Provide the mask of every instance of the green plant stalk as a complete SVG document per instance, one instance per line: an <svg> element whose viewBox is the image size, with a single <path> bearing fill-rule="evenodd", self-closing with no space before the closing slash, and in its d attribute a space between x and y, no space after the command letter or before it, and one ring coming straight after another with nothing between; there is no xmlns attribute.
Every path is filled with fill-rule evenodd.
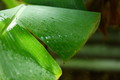
<svg viewBox="0 0 120 80"><path fill-rule="evenodd" d="M58 62L61 67L69 69L82 69L93 70L97 71L95 70L100 71L120 71L120 61L113 60L107 59L100 59L102 60L98 59L74 59L70 60L64 64L63 65L63 61L60 59L55 60Z"/></svg>
<svg viewBox="0 0 120 80"><path fill-rule="evenodd" d="M12 8L19 5L17 1L15 0L2 0L5 4L7 7L8 8Z"/></svg>

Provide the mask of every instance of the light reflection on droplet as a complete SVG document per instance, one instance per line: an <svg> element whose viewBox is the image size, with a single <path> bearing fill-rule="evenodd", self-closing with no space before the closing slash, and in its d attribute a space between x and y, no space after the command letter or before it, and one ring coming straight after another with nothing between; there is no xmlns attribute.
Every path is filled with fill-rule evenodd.
<svg viewBox="0 0 120 80"><path fill-rule="evenodd" d="M30 74L31 73L34 71L30 70Z"/></svg>
<svg viewBox="0 0 120 80"><path fill-rule="evenodd" d="M59 39L61 36L62 35L58 35Z"/></svg>
<svg viewBox="0 0 120 80"><path fill-rule="evenodd" d="M40 39L44 40L44 38L45 37L41 36Z"/></svg>
<svg viewBox="0 0 120 80"><path fill-rule="evenodd" d="M20 75L19 71L18 73L17 71L17 75Z"/></svg>
<svg viewBox="0 0 120 80"><path fill-rule="evenodd" d="M49 41L46 42L49 43Z"/></svg>
<svg viewBox="0 0 120 80"><path fill-rule="evenodd" d="M48 39L48 37L44 37L47 39Z"/></svg>
<svg viewBox="0 0 120 80"><path fill-rule="evenodd" d="M48 40L49 39L52 37L48 36Z"/></svg>

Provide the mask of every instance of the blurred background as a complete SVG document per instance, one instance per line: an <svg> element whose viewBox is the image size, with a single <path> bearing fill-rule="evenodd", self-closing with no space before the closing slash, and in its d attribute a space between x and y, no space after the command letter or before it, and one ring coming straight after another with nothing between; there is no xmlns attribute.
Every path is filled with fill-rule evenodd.
<svg viewBox="0 0 120 80"><path fill-rule="evenodd" d="M96 12L100 12L102 16L101 18L101 22L99 28L96 32L89 40L86 44L80 51L77 55L75 55L72 59L67 62L64 63L61 59L57 58L56 59L62 68L63 72L63 74L60 79L61 80L120 80L120 0L83 0L87 8L87 10ZM4 2L8 0L0 0L0 10L3 10L11 7L11 3L9 7L6 2ZM23 3L22 0L11 0L15 2L14 3L13 7ZM8 1L9 3L9 0Z"/></svg>
<svg viewBox="0 0 120 80"><path fill-rule="evenodd" d="M86 44L80 51L78 54L73 57L70 62L63 65L62 62L59 61L63 68L63 75L60 80L120 80L120 0L84 0L84 2L88 10L91 11L100 12L102 17L101 18L101 22L99 28L96 32L89 40ZM67 77L68 76L70 77Z"/></svg>
<svg viewBox="0 0 120 80"><path fill-rule="evenodd" d="M96 32L89 40L86 44L80 51L78 54L73 57L70 62L63 65L59 60L59 62L63 68L63 75L60 80L120 80L120 0L84 0L84 2L88 10L91 11L100 12L102 17L101 18L101 22L99 28ZM67 77L68 76L70 77Z"/></svg>

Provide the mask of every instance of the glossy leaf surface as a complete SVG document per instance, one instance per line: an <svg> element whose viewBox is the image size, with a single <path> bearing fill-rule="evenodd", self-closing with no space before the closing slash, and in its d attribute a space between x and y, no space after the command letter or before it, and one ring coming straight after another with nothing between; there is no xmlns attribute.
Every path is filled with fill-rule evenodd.
<svg viewBox="0 0 120 80"><path fill-rule="evenodd" d="M55 7L70 8L73 9L78 9L85 10L86 9L84 4L83 1L84 0L23 0L27 3L33 4L42 5Z"/></svg>
<svg viewBox="0 0 120 80"><path fill-rule="evenodd" d="M28 7L27 5L18 19L18 23L19 21L28 29L48 46L51 50L59 55L65 60L66 60L73 56L85 43L88 39L95 31L99 23L100 19L100 14L98 13L84 11L68 9L59 8L49 7L41 6L37 6L29 5ZM9 16L13 13L11 13L9 12L13 12L13 9L9 9L10 10L2 11L0 12L2 13L4 13ZM15 10L19 8L17 7L18 8L14 8L14 9Z"/></svg>
<svg viewBox="0 0 120 80"><path fill-rule="evenodd" d="M49 54L42 44L38 42L38 40L31 35L26 29L24 25L19 22L17 22L18 18L19 18L20 14L22 8L17 8L21 10L20 11L11 17L10 15L9 18L5 15L3 17L3 12L2 15L0 17L0 26L1 24L3 28L0 29L1 33L0 34L0 80L55 80L59 78L61 74L61 70L58 65L54 60ZM16 17L13 17L14 16ZM10 21L12 22L9 22Z"/></svg>

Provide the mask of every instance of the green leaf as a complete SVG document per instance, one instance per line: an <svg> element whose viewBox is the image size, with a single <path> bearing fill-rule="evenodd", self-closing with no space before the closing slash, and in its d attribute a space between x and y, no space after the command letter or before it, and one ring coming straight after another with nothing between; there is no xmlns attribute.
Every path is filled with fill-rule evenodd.
<svg viewBox="0 0 120 80"><path fill-rule="evenodd" d="M83 2L83 0L22 0L25 1L27 3L41 5L49 6L58 7L66 8L77 9L86 10L86 8Z"/></svg>
<svg viewBox="0 0 120 80"><path fill-rule="evenodd" d="M100 19L100 14L98 13L85 11L77 10L68 9L58 8L42 6L37 6L29 5L28 7L27 5L18 19L18 22L22 22L20 23L22 24L41 40L54 52L61 56L64 60L66 60L72 57L75 53L79 51L80 49L86 42L93 33L94 33L98 26ZM1 11L1 13L5 13L8 17L9 16L13 13L10 12L15 12L13 11L19 8L17 6L16 8L3 11Z"/></svg>
<svg viewBox="0 0 120 80"><path fill-rule="evenodd" d="M18 4L17 0L2 0L5 4L7 7L8 8L12 8L18 6Z"/></svg>
<svg viewBox="0 0 120 80"><path fill-rule="evenodd" d="M0 29L0 80L55 80L59 78L61 74L61 70L57 63L55 61L50 55L41 43L33 36L27 31L24 25L19 22L18 21L18 20L24 9L24 7L17 7L17 9L14 9L14 11L17 11L18 8L19 10L17 13L16 12L12 12L15 13L17 14L13 15L12 14L8 17L2 13L0 17L0 25L3 27L1 28Z"/></svg>

